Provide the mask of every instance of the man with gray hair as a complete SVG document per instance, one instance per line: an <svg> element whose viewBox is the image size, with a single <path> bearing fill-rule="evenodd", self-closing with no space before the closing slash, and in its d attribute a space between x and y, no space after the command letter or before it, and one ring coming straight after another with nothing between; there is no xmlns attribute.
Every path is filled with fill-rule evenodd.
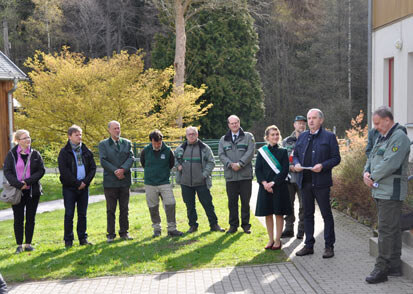
<svg viewBox="0 0 413 294"><path fill-rule="evenodd" d="M401 238L400 219L403 200L406 198L408 186L407 182L408 174L408 160L410 152L410 141L406 134L406 129L394 121L392 111L386 106L382 106L375 111L372 118L374 127L380 134L373 147L364 168L363 178L364 182L372 191L372 195L376 202L378 211L378 255L374 269L366 279L366 282L373 284L387 281L387 276L401 276L401 249L402 245Z"/></svg>
<svg viewBox="0 0 413 294"><path fill-rule="evenodd" d="M214 168L215 164L212 151L209 146L198 139L198 131L196 127L189 126L186 130L186 135L187 141L180 145L175 151L175 165L177 169L176 179L176 183L181 185L182 195L183 199L186 204L189 228L188 233L195 233L198 229L198 225L197 220L198 218L195 206L195 193L198 193L198 198L207 215L211 231L224 232L224 230L218 225L218 221L212 201L212 196L210 192L212 185L212 179L211 174Z"/></svg>
<svg viewBox="0 0 413 294"><path fill-rule="evenodd" d="M226 233L232 234L236 232L240 224L239 217L238 199L240 198L241 202L241 226L245 234L251 234L250 213L250 208L249 204L252 190L252 182L253 176L252 161L255 151L255 143L254 136L248 132L244 132L240 125L240 121L239 117L235 115L228 116L228 125L229 129L227 133L220 138L219 145L218 154L221 161L224 166L224 175L226 182L226 189L228 198L229 218L229 223L230 227Z"/></svg>
<svg viewBox="0 0 413 294"><path fill-rule="evenodd" d="M314 222L315 200L317 200L324 222L324 231L325 249L322 258L330 258L334 256L334 246L335 240L334 221L330 204L330 188L333 184L332 179L332 169L340 163L341 159L337 140L335 135L321 127L324 120L324 116L321 110L315 108L309 110L307 114L307 119L309 130L302 133L299 137L296 144L293 160L295 171L299 172L297 183L302 192L302 197L304 213L305 246L300 250L296 252L296 256L303 256L315 253L313 249L315 243L314 232Z"/></svg>
<svg viewBox="0 0 413 294"><path fill-rule="evenodd" d="M121 132L120 123L116 121L112 121L108 123L108 131L110 135L109 139L102 140L99 144L99 149L100 163L104 170L103 184L106 201L107 215L107 243L113 242L116 236L115 230L116 210L117 203L119 202L119 235L122 240L132 240L128 233L129 225L128 215L131 180L131 174L130 170L134 161L134 156L132 150L131 142L124 138L120 137Z"/></svg>

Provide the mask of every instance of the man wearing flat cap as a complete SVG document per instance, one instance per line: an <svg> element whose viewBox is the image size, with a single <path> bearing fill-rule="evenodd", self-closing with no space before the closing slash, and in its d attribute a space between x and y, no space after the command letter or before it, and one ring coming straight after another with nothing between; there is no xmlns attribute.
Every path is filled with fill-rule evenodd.
<svg viewBox="0 0 413 294"><path fill-rule="evenodd" d="M297 183L297 178L298 174L295 170L292 160L294 149L298 138L300 134L306 130L306 125L307 119L301 115L297 115L294 120L293 127L294 125L294 130L291 135L283 140L282 145L285 149L287 149L290 160L289 173L289 179L288 186L292 207L294 208L295 194L297 194L298 202L299 200L298 226L297 239L303 239L304 233L304 212L302 204L302 195ZM291 215L285 215L285 228L281 236L283 238L294 237L294 226L295 218L294 209Z"/></svg>

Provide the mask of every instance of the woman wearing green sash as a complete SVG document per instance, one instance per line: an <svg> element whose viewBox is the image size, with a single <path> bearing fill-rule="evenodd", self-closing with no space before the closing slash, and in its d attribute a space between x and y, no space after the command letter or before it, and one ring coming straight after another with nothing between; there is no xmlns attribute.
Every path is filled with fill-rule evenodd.
<svg viewBox="0 0 413 294"><path fill-rule="evenodd" d="M269 144L259 148L256 160L255 173L259 184L259 188L255 216L265 216L267 229L269 240L264 249L280 250L282 245L280 239L283 229L284 221L283 216L292 213L292 210L287 183L287 179L289 167L289 162L287 150L280 147L278 143L282 141L279 129L274 125L266 127L264 140ZM275 215L276 221L276 234L274 239L274 224L273 215Z"/></svg>

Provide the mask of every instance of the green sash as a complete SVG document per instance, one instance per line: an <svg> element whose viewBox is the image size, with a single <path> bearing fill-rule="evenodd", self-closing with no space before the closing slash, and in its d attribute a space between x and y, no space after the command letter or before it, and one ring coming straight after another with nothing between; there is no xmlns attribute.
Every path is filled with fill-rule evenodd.
<svg viewBox="0 0 413 294"><path fill-rule="evenodd" d="M276 174L279 174L282 167L281 165L274 155L269 150L267 145L265 145L258 150L267 163L273 170Z"/></svg>

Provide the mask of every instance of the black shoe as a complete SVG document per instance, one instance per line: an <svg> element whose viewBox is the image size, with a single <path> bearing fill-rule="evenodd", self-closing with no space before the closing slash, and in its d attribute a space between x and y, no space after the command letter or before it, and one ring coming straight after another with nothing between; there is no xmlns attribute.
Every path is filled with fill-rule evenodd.
<svg viewBox="0 0 413 294"><path fill-rule="evenodd" d="M250 228L243 228L244 233L249 234L251 234L251 232Z"/></svg>
<svg viewBox="0 0 413 294"><path fill-rule="evenodd" d="M313 254L314 252L313 248L303 247L302 249L296 252L296 256L303 256Z"/></svg>
<svg viewBox="0 0 413 294"><path fill-rule="evenodd" d="M231 226L230 227L226 233L229 234L233 234L237 232L237 227Z"/></svg>
<svg viewBox="0 0 413 294"><path fill-rule="evenodd" d="M374 284L384 282L388 280L388 276L386 272L386 271L381 270L377 269L374 269L366 279L365 279L367 283L372 284Z"/></svg>
<svg viewBox="0 0 413 294"><path fill-rule="evenodd" d="M79 243L81 246L88 245L94 245L86 239L83 239L79 241Z"/></svg>
<svg viewBox="0 0 413 294"><path fill-rule="evenodd" d="M183 234L182 232L175 229L176 230L170 231L168 231L168 236L174 237L178 237L183 235Z"/></svg>
<svg viewBox="0 0 413 294"><path fill-rule="evenodd" d="M326 247L328 248L325 248L324 254L321 256L324 258L330 258L334 257L334 248L330 247Z"/></svg>
<svg viewBox="0 0 413 294"><path fill-rule="evenodd" d="M387 274L389 276L399 277L403 275L401 265L400 267L390 268L390 269Z"/></svg>
<svg viewBox="0 0 413 294"><path fill-rule="evenodd" d="M23 252L24 250L21 244L20 246L18 246L15 252L15 254L19 254Z"/></svg>
<svg viewBox="0 0 413 294"><path fill-rule="evenodd" d="M154 238L160 237L161 235L161 231L159 230L155 230L152 236Z"/></svg>
<svg viewBox="0 0 413 294"><path fill-rule="evenodd" d="M29 252L34 250L34 246L33 248L30 244L24 247L24 251L29 251Z"/></svg>
<svg viewBox="0 0 413 294"><path fill-rule="evenodd" d="M225 232L225 229L221 228L218 224L214 224L216 225L211 226L210 231L223 232Z"/></svg>
<svg viewBox="0 0 413 294"><path fill-rule="evenodd" d="M189 230L186 232L190 234L190 233L194 233L194 232L198 231L198 227L196 226L190 226Z"/></svg>
<svg viewBox="0 0 413 294"><path fill-rule="evenodd" d="M296 236L297 239L303 239L304 235L304 232L300 231L299 230Z"/></svg>
<svg viewBox="0 0 413 294"><path fill-rule="evenodd" d="M65 241L65 248L71 248L73 245L73 241Z"/></svg>
<svg viewBox="0 0 413 294"><path fill-rule="evenodd" d="M127 234L119 237L123 240L133 240L133 238L128 235L130 234Z"/></svg>
<svg viewBox="0 0 413 294"><path fill-rule="evenodd" d="M281 238L287 238L294 237L294 231L290 230L284 230L281 235Z"/></svg>

